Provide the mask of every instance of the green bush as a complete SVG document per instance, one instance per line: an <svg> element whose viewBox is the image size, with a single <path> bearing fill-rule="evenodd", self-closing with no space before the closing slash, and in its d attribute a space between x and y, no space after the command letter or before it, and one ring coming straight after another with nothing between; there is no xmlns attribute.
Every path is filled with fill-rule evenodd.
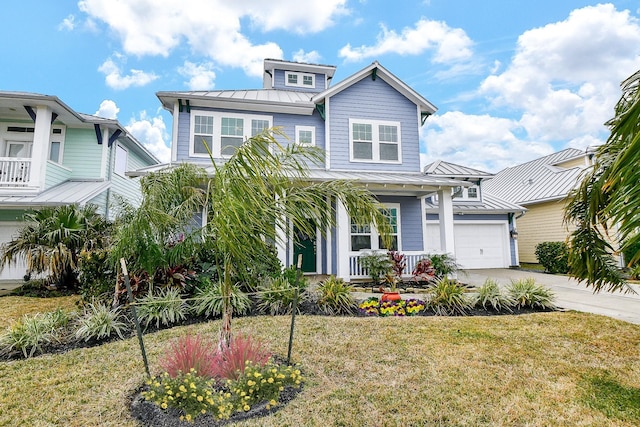
<svg viewBox="0 0 640 427"><path fill-rule="evenodd" d="M14 351L21 351L25 358L31 357L38 352L42 352L43 345L62 342L64 338L64 329L68 324L70 320L70 315L61 309L54 310L56 311L45 313L39 313L32 316L26 315L8 329L6 333L0 336L0 353L8 354Z"/></svg>
<svg viewBox="0 0 640 427"><path fill-rule="evenodd" d="M97 301L87 305L83 313L77 322L77 329L75 335L78 340L88 341L92 339L99 340L111 337L117 334L122 340L129 327L129 322L125 315L121 312L120 307L111 309L103 303Z"/></svg>
<svg viewBox="0 0 640 427"><path fill-rule="evenodd" d="M260 312L267 313L272 315L285 314L289 314L292 312L294 299L296 291L296 288L284 275L276 278L266 278L258 287L257 298L258 302L257 307ZM305 297L305 293L298 289L298 302L302 302Z"/></svg>
<svg viewBox="0 0 640 427"><path fill-rule="evenodd" d="M391 274L394 264L387 253L370 251L365 253L359 257L359 263L362 268L366 270L373 282L377 284L380 280L381 277Z"/></svg>
<svg viewBox="0 0 640 427"><path fill-rule="evenodd" d="M188 312L188 306L186 302L180 294L180 290L175 288L172 289L168 288L159 292L158 295L148 294L144 297L136 301L137 313L140 323L144 324L146 329L151 323L155 323L156 327L160 327L160 325L167 326L186 319Z"/></svg>
<svg viewBox="0 0 640 427"><path fill-rule="evenodd" d="M640 265L640 261L636 261L629 265L632 260L637 253L640 252L640 241L639 241L634 244L630 246L623 251L624 259L625 264L630 267L635 267L639 265Z"/></svg>
<svg viewBox="0 0 640 427"><path fill-rule="evenodd" d="M465 287L455 280L446 278L442 278L431 288L427 289L429 298L427 302L427 306L434 311L436 315L450 316L455 315L466 315L469 310L473 307L473 303L468 296Z"/></svg>
<svg viewBox="0 0 640 427"><path fill-rule="evenodd" d="M203 315L207 317L222 315L224 298L222 292L222 282L213 283L208 279L204 279L205 284L197 290L192 304L194 312L199 316ZM236 285L232 283L231 288L230 301L234 313L243 314L251 307L251 299Z"/></svg>
<svg viewBox="0 0 640 427"><path fill-rule="evenodd" d="M460 269L460 265L456 261L455 257L447 253L441 254L427 254L426 256L431 262L431 266L434 271L435 277L439 278L443 278L455 273Z"/></svg>
<svg viewBox="0 0 640 427"><path fill-rule="evenodd" d="M78 268L79 274L79 292L83 301L88 302L98 300L108 302L113 298L113 294L115 290L116 276L115 272L109 263L109 254L108 250L96 250L92 251L81 251Z"/></svg>
<svg viewBox="0 0 640 427"><path fill-rule="evenodd" d="M475 306L484 308L485 309L492 309L499 312L505 310L510 312L512 311L511 307L514 305L514 301L506 295L505 295L496 281L492 279L486 279L482 286L478 287L478 294L476 298Z"/></svg>
<svg viewBox="0 0 640 427"><path fill-rule="evenodd" d="M542 242L537 245L535 249L535 254L538 261L545 269L549 273L555 274L559 273L564 274L569 271L569 265L568 260L569 250L568 245L564 242Z"/></svg>
<svg viewBox="0 0 640 427"><path fill-rule="evenodd" d="M318 286L319 297L317 303L320 308L325 314L332 315L353 313L356 309L357 305L352 295L352 286L339 277L331 276Z"/></svg>
<svg viewBox="0 0 640 427"><path fill-rule="evenodd" d="M508 296L513 301L516 308L531 308L552 309L556 308L553 302L555 298L555 296L551 290L543 286L537 284L533 278L527 278L516 281L512 281L506 290Z"/></svg>

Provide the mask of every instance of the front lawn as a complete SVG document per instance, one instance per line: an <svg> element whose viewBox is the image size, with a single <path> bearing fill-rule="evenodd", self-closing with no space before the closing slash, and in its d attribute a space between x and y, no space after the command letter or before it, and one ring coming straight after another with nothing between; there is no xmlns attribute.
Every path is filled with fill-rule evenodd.
<svg viewBox="0 0 640 427"><path fill-rule="evenodd" d="M310 316L297 316L293 357L301 365L306 381L303 391L280 411L265 418L242 422L237 426L409 426L512 426L516 425L631 426L640 424L640 327L593 314L571 313L539 313L515 316L366 318ZM0 363L0 425L136 426L129 415L128 397L144 380L144 371L136 338L108 343L98 347L77 349L66 353ZM234 331L250 334L263 340L272 352L286 356L290 316L258 316L234 319ZM217 334L220 321L174 328L146 335L145 341L153 373L159 373L157 359L170 339L189 333ZM12 300L0 298L3 314Z"/></svg>

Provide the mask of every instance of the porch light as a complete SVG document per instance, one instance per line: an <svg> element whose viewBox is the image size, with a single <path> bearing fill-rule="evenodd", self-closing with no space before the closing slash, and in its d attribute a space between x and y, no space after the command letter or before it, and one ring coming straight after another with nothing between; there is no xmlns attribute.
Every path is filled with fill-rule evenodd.
<svg viewBox="0 0 640 427"><path fill-rule="evenodd" d="M510 235L513 240L517 240L518 236L518 234L517 230L514 229L510 231Z"/></svg>

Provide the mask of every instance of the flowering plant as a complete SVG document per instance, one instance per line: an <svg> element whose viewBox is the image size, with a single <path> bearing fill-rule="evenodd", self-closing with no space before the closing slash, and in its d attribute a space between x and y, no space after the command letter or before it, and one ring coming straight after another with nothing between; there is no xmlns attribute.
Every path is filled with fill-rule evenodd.
<svg viewBox="0 0 640 427"><path fill-rule="evenodd" d="M359 313L366 316L378 316L379 314L380 300L376 297L370 297L359 304Z"/></svg>
<svg viewBox="0 0 640 427"><path fill-rule="evenodd" d="M415 316L422 312L425 308L426 304L423 300L417 299L411 299L395 301L387 301L381 302L375 297L370 297L359 304L359 313L366 316L380 316L384 317L391 316Z"/></svg>
<svg viewBox="0 0 640 427"><path fill-rule="evenodd" d="M407 301L406 299L405 310L407 315L409 316L413 316L421 312L425 309L426 305L424 301L417 299L408 299Z"/></svg>
<svg viewBox="0 0 640 427"><path fill-rule="evenodd" d="M385 301L380 303L380 316L386 317L387 316L406 316L405 305L405 301L401 300L397 301Z"/></svg>

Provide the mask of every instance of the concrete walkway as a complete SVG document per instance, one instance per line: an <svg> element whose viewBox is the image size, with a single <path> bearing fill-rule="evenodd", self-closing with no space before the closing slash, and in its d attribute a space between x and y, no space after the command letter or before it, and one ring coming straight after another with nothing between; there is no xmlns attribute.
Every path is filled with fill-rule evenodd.
<svg viewBox="0 0 640 427"><path fill-rule="evenodd" d="M636 324L640 324L640 286L632 285L637 294L600 292L594 295L592 288L587 288L575 280L563 275L556 275L509 269L486 269L484 270L468 270L459 274L458 278L461 282L477 286L482 285L487 278L492 278L502 285L507 285L513 280L531 277L535 279L536 283L549 287L556 294L556 305L561 308L603 315Z"/></svg>

